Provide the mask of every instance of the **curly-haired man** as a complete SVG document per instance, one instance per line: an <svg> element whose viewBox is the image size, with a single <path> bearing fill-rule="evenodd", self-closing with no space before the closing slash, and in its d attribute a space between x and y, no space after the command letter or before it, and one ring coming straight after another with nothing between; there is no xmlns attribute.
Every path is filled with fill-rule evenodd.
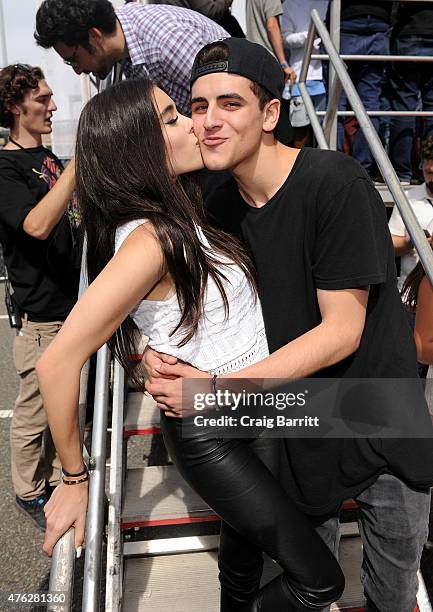
<svg viewBox="0 0 433 612"><path fill-rule="evenodd" d="M39 389L35 368L36 361L57 333L76 300L78 285L78 272L79 248L75 236L75 218L68 218L66 213L75 185L74 163L70 163L61 176L63 168L60 160L42 145L42 136L52 132L51 119L56 109L51 90L40 68L22 64L4 67L0 73L0 125L10 129L9 141L0 152L0 237L9 278L13 291L12 298L22 327L14 341L14 363L20 379L19 394L15 404L11 426L11 456L12 478L18 508L40 528L45 529L44 505L47 499L47 488L58 483L60 466L48 435L45 446L45 462L41 460L42 439L47 428L47 419ZM69 206L70 217L74 214L73 208Z"/></svg>

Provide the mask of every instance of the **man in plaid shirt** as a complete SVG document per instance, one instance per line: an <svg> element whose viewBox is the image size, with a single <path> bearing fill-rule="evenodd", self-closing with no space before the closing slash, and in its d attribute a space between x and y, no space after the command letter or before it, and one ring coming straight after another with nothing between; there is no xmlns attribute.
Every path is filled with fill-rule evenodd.
<svg viewBox="0 0 433 612"><path fill-rule="evenodd" d="M116 62L123 62L124 75L128 78L146 76L161 86L174 100L180 112L190 116L190 74L195 55L205 44L230 36L225 30L211 20L196 12L184 8L162 5L142 5L135 3L128 3L115 11L109 0L44 0L37 13L35 38L40 47L53 48L77 74L90 74L105 79Z"/></svg>

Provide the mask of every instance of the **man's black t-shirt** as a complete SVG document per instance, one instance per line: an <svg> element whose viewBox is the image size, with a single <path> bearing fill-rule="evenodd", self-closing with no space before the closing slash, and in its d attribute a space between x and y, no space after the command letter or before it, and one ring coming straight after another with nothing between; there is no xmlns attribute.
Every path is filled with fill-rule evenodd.
<svg viewBox="0 0 433 612"><path fill-rule="evenodd" d="M316 289L331 290L370 286L366 322L359 349L348 358L317 373L318 377L379 378L416 378L416 351L396 286L394 254L383 203L365 171L352 158L339 153L302 148L286 181L274 196L261 208L249 207L242 198L233 180L220 187L206 204L210 217L222 228L241 237L249 247L258 272L258 282L269 348L273 352L318 325L321 320ZM285 440L285 483L292 497L306 513L321 515L335 511L342 501L359 493L376 479L381 472L390 471L413 486L424 487L433 483L433 440L295 439Z"/></svg>
<svg viewBox="0 0 433 612"><path fill-rule="evenodd" d="M41 146L24 150L0 150L0 236L9 277L14 290L14 298L22 312L28 314L30 320L38 322L64 320L77 300L79 274L78 259L78 249L72 226L66 213L45 241L39 240L28 235L23 229L23 222L30 211L48 192L55 183L62 170L61 161L48 150Z"/></svg>

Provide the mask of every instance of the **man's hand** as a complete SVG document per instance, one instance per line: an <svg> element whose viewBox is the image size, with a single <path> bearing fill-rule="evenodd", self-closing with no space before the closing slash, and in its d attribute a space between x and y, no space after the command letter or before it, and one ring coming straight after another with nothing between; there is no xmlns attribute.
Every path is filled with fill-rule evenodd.
<svg viewBox="0 0 433 612"><path fill-rule="evenodd" d="M295 70L289 65L283 69L285 76L286 81L290 80L291 85L293 86L296 81L297 76Z"/></svg>
<svg viewBox="0 0 433 612"><path fill-rule="evenodd" d="M157 368L158 377L148 379L145 384L146 391L152 395L157 403L159 408L164 411L167 416L177 417L177 418L186 416L185 410L183 410L182 383L184 378L195 379L202 378L211 380L211 376L207 373L185 364L177 364L173 365L166 363L161 363ZM212 387L209 384L209 393Z"/></svg>
<svg viewBox="0 0 433 612"><path fill-rule="evenodd" d="M142 364L146 372L148 378L162 378L173 379L173 376L166 376L161 373L160 369L163 364L174 365L177 363L177 358L167 354L155 351L148 346L147 346L144 351L142 359Z"/></svg>
<svg viewBox="0 0 433 612"><path fill-rule="evenodd" d="M57 542L71 527L75 527L75 550L82 546L84 539L88 497L88 481L83 483L75 485L70 485L60 484L54 491L50 499L46 504L44 508L47 525L43 550L48 556L52 556L53 548Z"/></svg>

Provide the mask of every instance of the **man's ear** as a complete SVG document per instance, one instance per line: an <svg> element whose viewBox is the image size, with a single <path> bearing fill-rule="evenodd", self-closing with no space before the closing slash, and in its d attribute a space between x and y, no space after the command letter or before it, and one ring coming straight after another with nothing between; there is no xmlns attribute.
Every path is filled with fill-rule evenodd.
<svg viewBox="0 0 433 612"><path fill-rule="evenodd" d="M89 43L91 47L96 48L102 48L104 44L104 38L105 38L103 33L99 28L93 27L88 30Z"/></svg>
<svg viewBox="0 0 433 612"><path fill-rule="evenodd" d="M279 120L281 103L278 99L273 99L266 104L264 110L263 130L266 132L272 132L275 128Z"/></svg>
<svg viewBox="0 0 433 612"><path fill-rule="evenodd" d="M22 108L20 108L20 105L12 105L14 106L10 106L7 110L17 117L22 113Z"/></svg>

